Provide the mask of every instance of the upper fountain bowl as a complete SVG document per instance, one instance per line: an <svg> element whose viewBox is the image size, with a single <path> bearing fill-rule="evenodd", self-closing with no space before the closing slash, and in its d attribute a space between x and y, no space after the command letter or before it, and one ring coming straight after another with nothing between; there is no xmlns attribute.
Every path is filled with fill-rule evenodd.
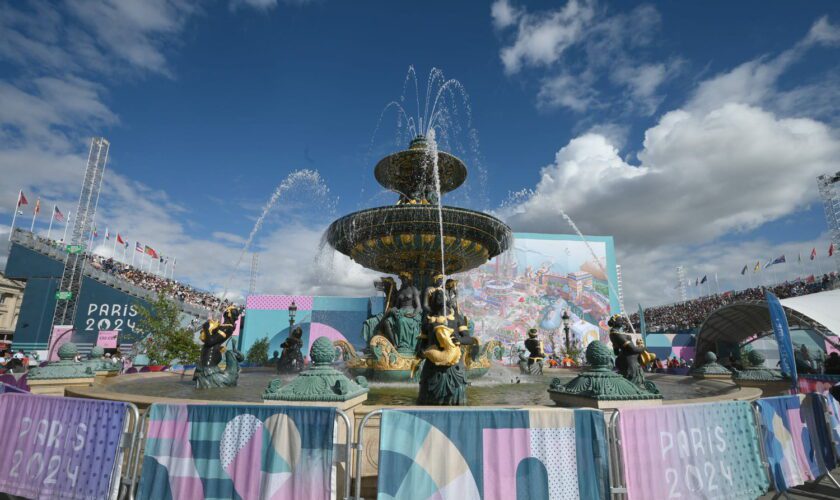
<svg viewBox="0 0 840 500"><path fill-rule="evenodd" d="M402 205L373 208L349 214L333 222L327 230L325 239L337 250L363 266L377 271L394 274L407 269L421 275L430 275L441 270L441 256L440 225L437 205ZM446 274L463 272L477 267L508 249L512 238L510 228L501 221L487 214L462 208L443 206L441 210Z"/></svg>
<svg viewBox="0 0 840 500"><path fill-rule="evenodd" d="M388 155L377 163L374 173L377 181L386 188L396 192L407 199L419 200L427 198L426 189L433 189L433 175L428 152L428 142L424 136L417 136L410 144L409 149ZM440 181L440 194L446 193L454 190L463 184L467 175L466 165L458 158L446 152L440 151L437 153Z"/></svg>

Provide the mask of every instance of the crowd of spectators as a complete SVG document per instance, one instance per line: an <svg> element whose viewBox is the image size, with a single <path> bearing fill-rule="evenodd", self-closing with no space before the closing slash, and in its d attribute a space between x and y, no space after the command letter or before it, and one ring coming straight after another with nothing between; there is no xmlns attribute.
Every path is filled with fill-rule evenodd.
<svg viewBox="0 0 840 500"><path fill-rule="evenodd" d="M85 255L92 267L126 281L134 285L154 292L167 291L172 298L182 302L206 308L212 311L221 311L233 303L227 299L223 300L211 293L199 290L175 280L151 273L109 258L87 252ZM26 234L35 238L38 242L58 248L63 248L64 244L61 240L57 241L26 232Z"/></svg>
<svg viewBox="0 0 840 500"><path fill-rule="evenodd" d="M768 289L781 299L809 294L837 288L840 284L840 274L833 272L819 277L810 277L806 279L785 282L774 286L750 288L738 291L712 295L674 304L644 309L644 314L647 331L652 332L666 331L671 332L689 330L700 326L705 319L714 311L726 305L743 301L753 301L764 300L764 291ZM640 328L639 313L633 313L630 318L638 332Z"/></svg>
<svg viewBox="0 0 840 500"><path fill-rule="evenodd" d="M232 303L227 299L222 300L209 292L201 291L172 279L141 270L110 258L106 258L95 254L89 256L92 267L117 277L139 287L156 292L166 291L173 298L179 301L199 306L215 311L221 311Z"/></svg>

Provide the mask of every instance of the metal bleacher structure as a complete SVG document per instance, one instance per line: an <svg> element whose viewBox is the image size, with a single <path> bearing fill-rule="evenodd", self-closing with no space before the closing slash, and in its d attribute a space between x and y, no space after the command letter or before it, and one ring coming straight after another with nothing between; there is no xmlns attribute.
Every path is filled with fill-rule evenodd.
<svg viewBox="0 0 840 500"><path fill-rule="evenodd" d="M150 301L156 298L156 292L133 284L125 280L89 265L85 265L83 273L84 275L106 285L135 297ZM68 255L64 248L60 247L58 243L51 244L35 237L32 233L19 228L15 228L11 241L53 259L64 262ZM198 318L207 319L213 312L212 310L198 305L188 303L173 297L172 298L179 306L182 312Z"/></svg>

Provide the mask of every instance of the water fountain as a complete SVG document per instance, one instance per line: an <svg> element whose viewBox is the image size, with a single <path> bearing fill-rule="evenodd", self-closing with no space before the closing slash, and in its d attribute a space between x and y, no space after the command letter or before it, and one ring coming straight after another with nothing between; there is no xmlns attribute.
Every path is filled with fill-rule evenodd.
<svg viewBox="0 0 840 500"><path fill-rule="evenodd" d="M378 162L373 172L379 184L399 195L395 206L378 207L354 212L335 221L327 228L326 239L330 245L364 267L392 275L403 274L402 287L407 288L412 279L415 289L426 290L433 282L433 277L438 274L445 276L474 269L508 249L512 237L510 228L500 220L482 212L442 205L441 196L456 189L463 184L467 176L467 169L463 162L452 154L437 150L433 131L429 136L417 135L407 149L387 156ZM394 327L417 325L419 318L409 318L410 312L387 316L390 310L409 310L396 302L400 295L392 278L385 278L377 285L386 295L386 312L366 322L368 345L365 353L360 356L350 344L340 341L335 343L343 352L347 368L353 375L363 375L373 380L399 381L412 379L421 361L416 355L416 339L400 340L387 332L389 322ZM499 354L501 345L493 341L481 345L461 348L468 376L474 377L484 375L490 367L490 357ZM469 327L470 337L474 336L474 327ZM448 293L443 296L445 311Z"/></svg>

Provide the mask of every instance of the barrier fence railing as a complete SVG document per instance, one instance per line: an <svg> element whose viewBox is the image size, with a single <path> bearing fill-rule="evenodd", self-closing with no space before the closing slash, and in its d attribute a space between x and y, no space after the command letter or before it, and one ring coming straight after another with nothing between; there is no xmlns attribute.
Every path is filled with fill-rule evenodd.
<svg viewBox="0 0 840 500"><path fill-rule="evenodd" d="M343 481L337 482L335 494L346 500L362 500L361 491L363 455L366 431L372 420L383 415L386 410L406 411L398 407L375 409L363 417L356 433L349 415L336 408L333 441L333 472L337 473L337 464L344 463ZM149 430L150 419L148 411L141 413L135 405L130 403L121 403L125 407L116 465L110 479L117 489L117 498L134 500L141 482L140 474L144 448L150 439ZM622 413L639 409L628 409L602 412L606 431L608 478L609 488L606 495L617 500L627 498L631 493L627 478L628 464L624 462L622 427ZM756 430L757 448L762 473L770 486L774 485L774 471L766 449L765 436L775 437L778 430L767 428L758 401L749 405L750 424ZM832 424L834 418L827 395L814 393L821 403L822 413L815 413L814 425L825 426L825 437L820 438L815 429L810 429L812 443L818 439L829 439L835 466L840 460L840 441ZM827 465L821 475L813 474L817 482L827 477L839 491L840 486ZM657 440L649 446L650 453L660 453L665 445ZM650 470L641 472L647 475L659 473L653 479L659 481L662 471ZM60 399L49 396L3 395L16 397ZM455 412L464 410L446 409L429 409L424 412ZM694 405L682 405L696 409L712 405L706 402ZM345 433L342 438L337 421L342 421ZM301 407L278 407L271 408L280 411ZM655 410L666 410L668 406L650 408ZM225 406L231 405L199 405L204 407ZM819 453L819 447L814 446L814 453ZM785 491L778 491L782 495L787 496ZM685 453L697 453L693 449ZM638 442L639 436L634 433L635 438Z"/></svg>
<svg viewBox="0 0 840 500"><path fill-rule="evenodd" d="M141 417L137 406L131 403L92 400L20 393L5 393L0 396L2 434L10 437L4 443L10 453L0 461L11 460L0 474L0 493L15 495L20 494L8 490L22 487L28 490L22 496L34 495L40 498L77 498L81 488L96 489L95 482L80 486L81 481L95 481L94 477L99 477L108 484L109 498L134 500L133 486L137 477L137 469L132 463L140 444L139 435ZM122 406L122 425L118 433L113 455L109 457L106 443L108 434L107 425L102 428L91 427L91 421L107 424L107 413ZM110 472L100 477L100 471L92 468L88 455L96 457L98 467L108 460L113 460L114 465ZM73 405L103 403L96 410L88 409L81 410ZM74 450L85 450L82 455L63 456L68 445ZM15 450L16 442L25 439L28 444L22 451ZM86 447L96 442L101 445L90 452ZM57 401L65 404L57 410L50 405ZM56 491L69 485L71 491ZM97 432L102 439L90 439ZM19 400L9 398L24 398Z"/></svg>
<svg viewBox="0 0 840 500"><path fill-rule="evenodd" d="M333 439L333 450L338 450L338 455L333 455L333 467L343 463L344 467L343 479L337 485L339 498L349 499L351 494L351 482L353 478L352 465L352 450L354 446L354 430L352 422L348 414L340 409L335 408L335 423L341 422L344 428L344 439ZM141 484L141 469L144 456L145 445L150 438L149 430L151 406L138 415L139 421L136 434L137 445L133 447L127 462L127 468L131 473L124 480L129 499L134 499ZM264 407L279 411L291 408L298 410L302 408L297 406L267 405ZM334 427L334 437L340 437L339 428ZM195 405L204 407L225 406L231 405ZM335 468L335 474L339 470Z"/></svg>

